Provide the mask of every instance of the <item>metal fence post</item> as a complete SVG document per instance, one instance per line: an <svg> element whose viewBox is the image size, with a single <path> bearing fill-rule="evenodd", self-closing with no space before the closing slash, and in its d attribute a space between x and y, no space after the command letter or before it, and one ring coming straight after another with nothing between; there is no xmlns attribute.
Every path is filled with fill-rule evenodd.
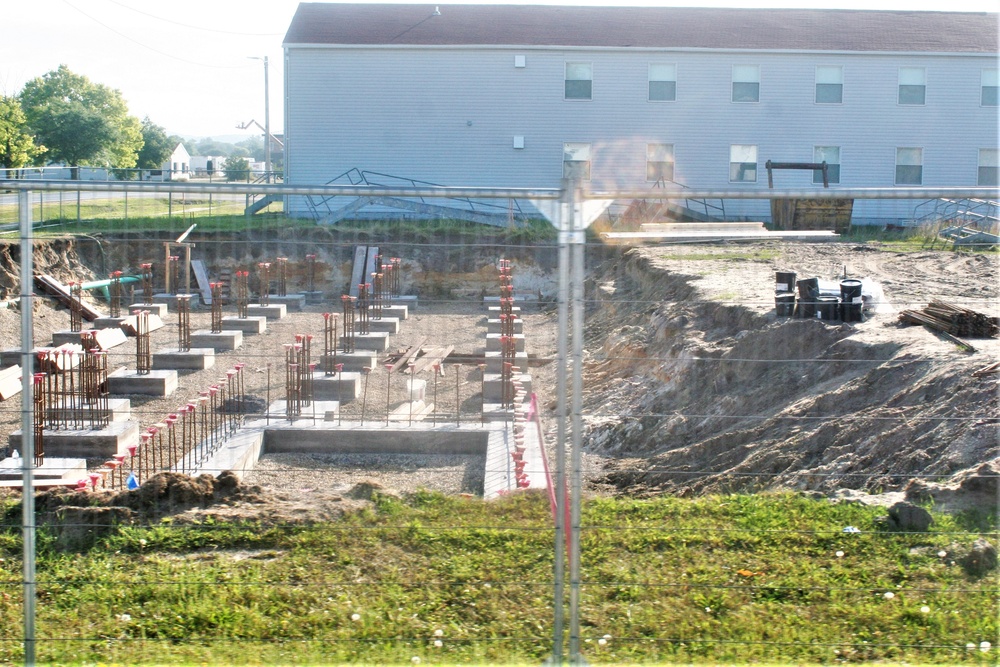
<svg viewBox="0 0 1000 667"><path fill-rule="evenodd" d="M557 425L555 493L556 501L554 540L553 600L553 652L551 662L555 665L563 664L565 586L566 504L566 466L567 368L568 300L569 290L569 233L567 226L571 220L570 216L572 191L564 179L559 205L555 207L556 213L554 223L558 230L558 320L557 343Z"/></svg>
<svg viewBox="0 0 1000 667"><path fill-rule="evenodd" d="M29 190L19 191L21 293L20 298L22 387L21 402L22 485L23 579L23 610L24 664L29 667L35 665L35 609L36 593L35 570L35 510L33 476L35 462L33 416L33 330L32 325L33 255L31 203Z"/></svg>

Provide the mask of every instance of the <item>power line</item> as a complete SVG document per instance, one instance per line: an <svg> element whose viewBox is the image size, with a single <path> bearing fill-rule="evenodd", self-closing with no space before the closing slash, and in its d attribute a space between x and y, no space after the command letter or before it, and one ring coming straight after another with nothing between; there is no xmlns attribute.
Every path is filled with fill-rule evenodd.
<svg viewBox="0 0 1000 667"><path fill-rule="evenodd" d="M254 33L234 31L230 31L187 24L163 17L154 15L124 4L115 0L109 0L107 1L133 12L146 16L150 18L186 28L221 34L244 36L257 36L268 37L281 36L285 33Z"/></svg>

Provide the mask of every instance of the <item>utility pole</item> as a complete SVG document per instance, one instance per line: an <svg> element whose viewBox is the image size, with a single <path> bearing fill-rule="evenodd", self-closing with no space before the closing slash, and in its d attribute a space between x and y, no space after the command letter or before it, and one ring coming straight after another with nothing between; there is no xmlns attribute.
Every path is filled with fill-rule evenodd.
<svg viewBox="0 0 1000 667"><path fill-rule="evenodd" d="M268 57L264 56L263 60L264 68L265 104L265 160L266 182L270 183L272 167L271 164L271 136L269 118L269 95L268 72Z"/></svg>

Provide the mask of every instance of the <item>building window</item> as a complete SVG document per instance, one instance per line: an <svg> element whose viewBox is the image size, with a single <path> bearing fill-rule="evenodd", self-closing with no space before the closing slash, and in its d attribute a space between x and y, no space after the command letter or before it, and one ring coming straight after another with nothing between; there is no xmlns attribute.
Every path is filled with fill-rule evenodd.
<svg viewBox="0 0 1000 667"><path fill-rule="evenodd" d="M1000 70L996 69L982 69L981 94L981 106L998 106L998 88L1000 88Z"/></svg>
<svg viewBox="0 0 1000 667"><path fill-rule="evenodd" d="M978 176L977 184L980 186L996 186L1000 185L1000 150L993 148L979 149Z"/></svg>
<svg viewBox="0 0 1000 667"><path fill-rule="evenodd" d="M734 65L732 71L732 102L759 102L760 73L758 65Z"/></svg>
<svg viewBox="0 0 1000 667"><path fill-rule="evenodd" d="M895 185L922 185L922 148L905 147L907 148L896 148Z"/></svg>
<svg viewBox="0 0 1000 667"><path fill-rule="evenodd" d="M676 65L672 64L650 64L648 72L648 101L676 101Z"/></svg>
<svg viewBox="0 0 1000 667"><path fill-rule="evenodd" d="M565 72L565 99L577 99L590 100L592 97L592 65L589 63L566 63Z"/></svg>
<svg viewBox="0 0 1000 667"><path fill-rule="evenodd" d="M591 164L591 144L587 143L564 143L563 177L572 180L590 180Z"/></svg>
<svg viewBox="0 0 1000 667"><path fill-rule="evenodd" d="M840 104L843 100L843 68L840 66L816 66L815 102L825 104Z"/></svg>
<svg viewBox="0 0 1000 667"><path fill-rule="evenodd" d="M731 145L730 156L730 182L756 182L757 178L757 145Z"/></svg>
<svg viewBox="0 0 1000 667"><path fill-rule="evenodd" d="M813 161L816 163L826 162L827 166L828 184L840 184L840 147L836 146L815 146ZM813 184L823 184L823 178L822 170L814 170L813 175Z"/></svg>
<svg viewBox="0 0 1000 667"><path fill-rule="evenodd" d="M898 82L898 103L901 105L921 105L925 104L926 79L926 70L923 68L903 67L899 69Z"/></svg>
<svg viewBox="0 0 1000 667"><path fill-rule="evenodd" d="M646 181L673 181L674 173L674 146L671 144L660 144L647 144L646 153Z"/></svg>

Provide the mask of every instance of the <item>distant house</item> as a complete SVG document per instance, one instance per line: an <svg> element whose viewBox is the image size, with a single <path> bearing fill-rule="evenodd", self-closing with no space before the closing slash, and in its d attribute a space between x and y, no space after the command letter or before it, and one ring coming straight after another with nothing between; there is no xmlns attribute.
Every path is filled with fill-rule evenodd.
<svg viewBox="0 0 1000 667"><path fill-rule="evenodd" d="M213 176L222 173L222 166L225 161L226 157L218 155L213 156L191 156L189 160L190 171L196 176Z"/></svg>
<svg viewBox="0 0 1000 667"><path fill-rule="evenodd" d="M191 156L181 142L179 143L172 152L168 162L164 164L163 169L165 173L164 180L188 180L191 167Z"/></svg>
<svg viewBox="0 0 1000 667"><path fill-rule="evenodd" d="M451 186L558 187L563 176L581 177L591 189L654 189L669 181L693 188L767 191L766 162L827 162L832 187L996 186L998 181L998 14L950 12L515 5L449 5L302 3L285 36L285 181L293 186L347 181L352 169ZM908 216L913 200L856 206L855 215L876 219ZM794 171L778 174L775 185L781 188L822 188L821 172ZM725 204L726 216L770 217L766 200L734 201ZM317 215L306 197L290 197L285 209L294 215Z"/></svg>

